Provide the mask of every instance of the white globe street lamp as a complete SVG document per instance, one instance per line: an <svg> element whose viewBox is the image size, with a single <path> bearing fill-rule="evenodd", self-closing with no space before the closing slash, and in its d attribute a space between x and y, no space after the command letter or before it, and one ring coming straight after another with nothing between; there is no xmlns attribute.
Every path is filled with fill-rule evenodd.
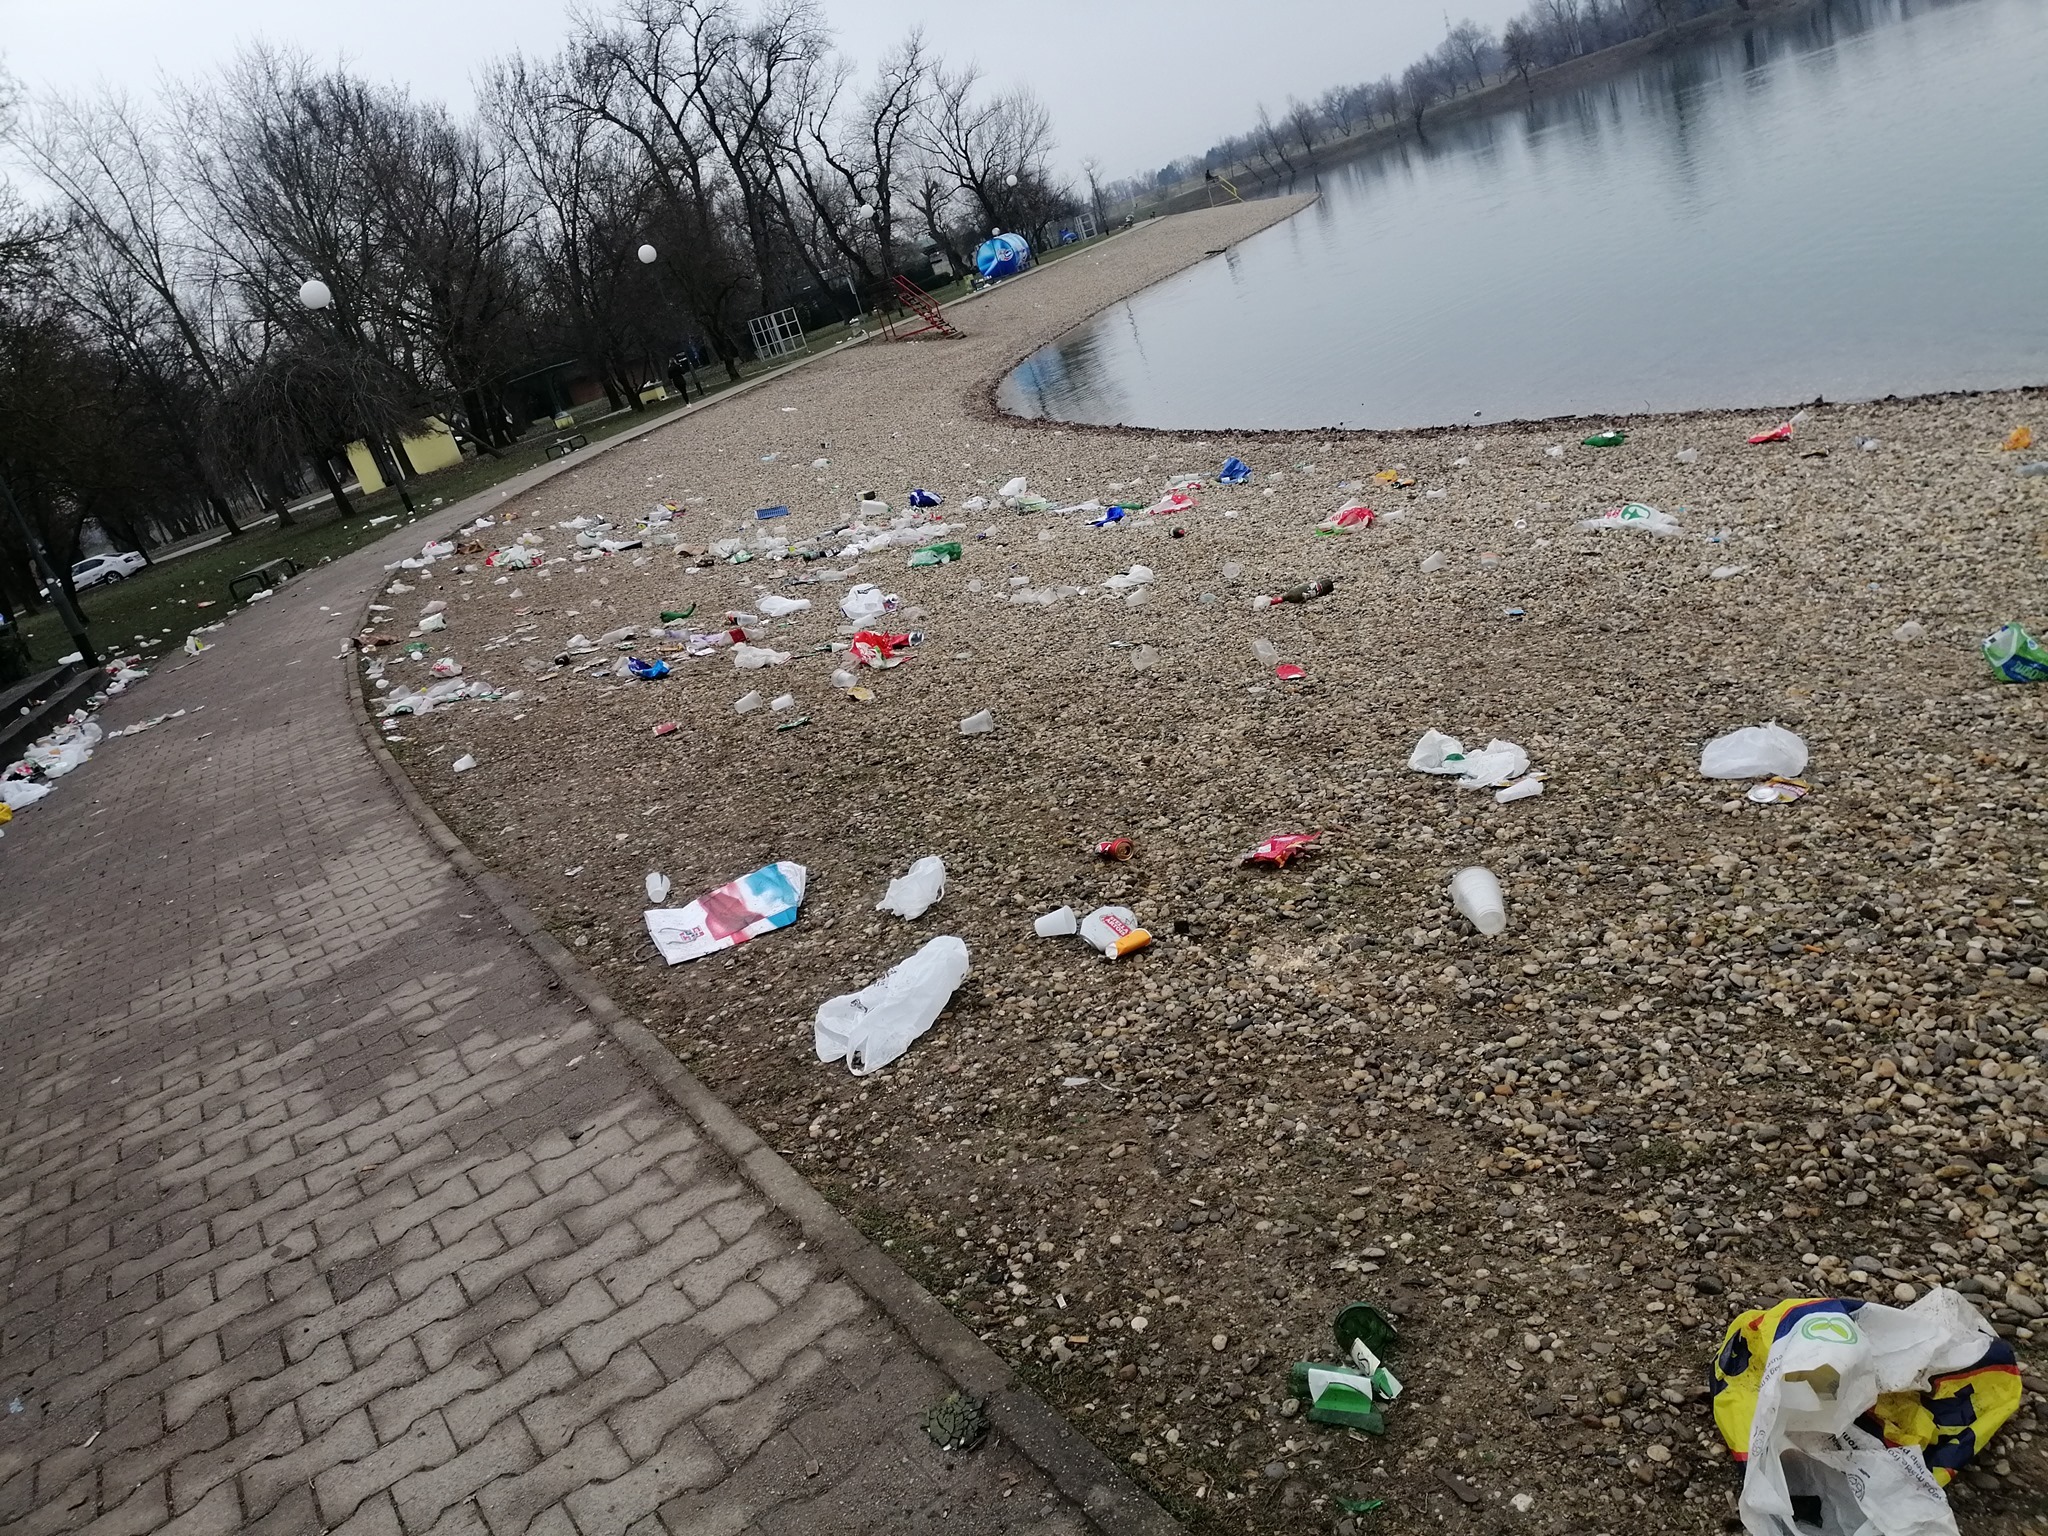
<svg viewBox="0 0 2048 1536"><path fill-rule="evenodd" d="M638 247L637 254L638 259L642 264L651 265L658 259L658 252L652 244L643 244Z"/></svg>
<svg viewBox="0 0 2048 1536"><path fill-rule="evenodd" d="M1005 185L1010 188L1016 188L1019 184L1019 176L1015 173L1011 173L1005 177Z"/></svg>
<svg viewBox="0 0 2048 1536"><path fill-rule="evenodd" d="M333 293L327 284L315 277L304 282L298 290L298 296L302 305L311 310L325 310L333 304Z"/></svg>

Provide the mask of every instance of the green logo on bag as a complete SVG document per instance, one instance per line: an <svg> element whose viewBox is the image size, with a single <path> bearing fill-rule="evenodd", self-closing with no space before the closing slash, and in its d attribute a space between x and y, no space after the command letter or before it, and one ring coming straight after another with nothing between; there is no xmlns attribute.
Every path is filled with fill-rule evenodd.
<svg viewBox="0 0 2048 1536"><path fill-rule="evenodd" d="M1839 1314L1824 1314L1808 1318L1800 1329L1802 1337L1820 1342L1850 1345L1858 1343L1859 1335L1855 1326L1848 1318Z"/></svg>

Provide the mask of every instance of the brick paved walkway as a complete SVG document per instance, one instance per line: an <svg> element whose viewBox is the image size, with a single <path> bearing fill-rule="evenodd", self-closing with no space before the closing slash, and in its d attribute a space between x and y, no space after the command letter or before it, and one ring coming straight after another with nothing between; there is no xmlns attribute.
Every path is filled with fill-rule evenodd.
<svg viewBox="0 0 2048 1536"><path fill-rule="evenodd" d="M0 1528L10 1532L573 1533L922 1531L1072 1533L1091 1527L1030 1462L1000 1441L965 1459L938 1455L915 1422L948 1384L866 1297L821 1261L559 986L409 820L358 737L334 659L388 548L312 572L102 713L109 727L181 707L195 713L103 748L0 843Z"/></svg>

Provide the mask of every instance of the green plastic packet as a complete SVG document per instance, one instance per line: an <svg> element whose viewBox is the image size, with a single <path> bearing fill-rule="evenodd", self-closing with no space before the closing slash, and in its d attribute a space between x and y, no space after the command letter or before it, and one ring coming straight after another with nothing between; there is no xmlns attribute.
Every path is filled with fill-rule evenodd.
<svg viewBox="0 0 2048 1536"><path fill-rule="evenodd" d="M1620 446L1626 442L1626 434L1618 429L1608 429L1589 436L1582 440L1582 446L1597 448Z"/></svg>
<svg viewBox="0 0 2048 1536"><path fill-rule="evenodd" d="M1290 1367L1289 1388L1292 1395L1306 1405L1309 1422L1359 1429L1376 1435L1385 1432L1385 1420L1373 1402L1373 1385L1370 1377L1347 1367L1296 1362Z"/></svg>
<svg viewBox="0 0 2048 1536"><path fill-rule="evenodd" d="M1993 670L2006 680L2016 682L2048 682L2048 651L2018 623L2007 623L1983 643L1983 654Z"/></svg>
<svg viewBox="0 0 2048 1536"><path fill-rule="evenodd" d="M962 545L957 542L941 542L919 548L912 553L908 562L910 568L938 566L960 560L963 555Z"/></svg>

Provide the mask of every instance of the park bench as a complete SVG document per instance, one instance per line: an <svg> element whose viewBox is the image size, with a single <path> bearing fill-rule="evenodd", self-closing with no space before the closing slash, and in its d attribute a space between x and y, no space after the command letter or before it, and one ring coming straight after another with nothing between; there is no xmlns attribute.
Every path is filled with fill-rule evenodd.
<svg viewBox="0 0 2048 1536"><path fill-rule="evenodd" d="M231 580L228 586L231 601L242 601L242 593L238 590L245 583L251 584L251 591L276 587L300 572L300 567L289 558L279 557L256 566Z"/></svg>
<svg viewBox="0 0 2048 1536"><path fill-rule="evenodd" d="M587 436L581 433L574 433L557 438L546 447L545 454L546 460L551 461L565 456L579 448L588 446L589 440Z"/></svg>

